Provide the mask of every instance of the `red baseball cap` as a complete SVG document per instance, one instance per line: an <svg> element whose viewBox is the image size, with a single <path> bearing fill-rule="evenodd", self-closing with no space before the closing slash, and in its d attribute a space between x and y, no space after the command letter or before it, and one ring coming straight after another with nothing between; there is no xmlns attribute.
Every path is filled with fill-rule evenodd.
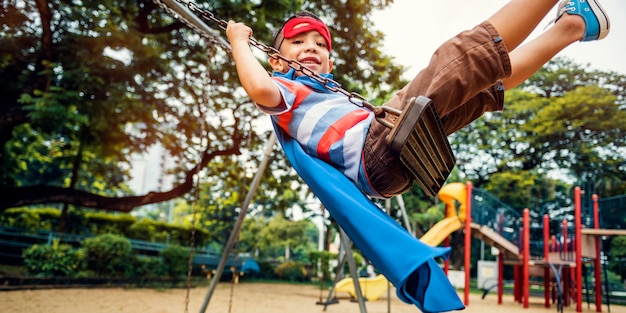
<svg viewBox="0 0 626 313"><path fill-rule="evenodd" d="M331 40L331 36L328 27L321 20L306 16L302 16L289 19L284 25L282 29L283 30L278 33L274 47L279 50L285 37L288 39L305 32L313 30L317 31L326 40L327 46L329 51L331 51L332 45Z"/></svg>

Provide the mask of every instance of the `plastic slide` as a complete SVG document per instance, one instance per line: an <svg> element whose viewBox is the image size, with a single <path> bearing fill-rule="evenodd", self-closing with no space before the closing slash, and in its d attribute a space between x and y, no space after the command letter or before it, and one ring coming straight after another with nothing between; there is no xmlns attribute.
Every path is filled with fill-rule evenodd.
<svg viewBox="0 0 626 313"><path fill-rule="evenodd" d="M360 285L362 294L364 298L370 301L375 301L379 299L389 288L388 284L389 284L388 280L382 275L378 275L372 278L363 277L359 278ZM354 284L352 278L344 278L336 284L335 288L335 292L345 292L349 293L351 297L356 298L356 293Z"/></svg>
<svg viewBox="0 0 626 313"><path fill-rule="evenodd" d="M451 183L442 187L438 194L439 197L445 205L445 218L437 223L427 232L420 238L421 241L432 246L437 246L454 232L462 228L464 225L466 211L466 188L464 184L460 183Z"/></svg>
<svg viewBox="0 0 626 313"><path fill-rule="evenodd" d="M445 185L439 192L437 196L445 203L446 217L437 223L426 233L419 240L431 246L437 246L454 232L460 229L464 226L465 214L466 188L464 184L460 183L453 183ZM389 281L383 275L379 275L373 278L358 278L363 296L370 301L375 301L387 290ZM343 279L336 284L335 289L336 292L345 292L349 293L351 297L356 298L356 292L354 286L353 279L349 277ZM457 210L457 202L458 204L458 213Z"/></svg>
<svg viewBox="0 0 626 313"><path fill-rule="evenodd" d="M453 217L447 217L437 223L427 232L419 239L425 243L433 246L437 246L447 238L454 232L462 228L463 227L463 223L457 215Z"/></svg>

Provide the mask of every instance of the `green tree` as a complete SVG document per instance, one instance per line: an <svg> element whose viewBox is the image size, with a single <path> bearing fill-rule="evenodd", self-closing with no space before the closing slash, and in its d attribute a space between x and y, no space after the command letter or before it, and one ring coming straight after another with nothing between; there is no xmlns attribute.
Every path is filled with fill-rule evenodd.
<svg viewBox="0 0 626 313"><path fill-rule="evenodd" d="M615 73L589 70L564 59L556 59L548 64L518 89L507 92L505 98L505 110L501 113L488 114L452 136L452 143L461 171L479 187L489 183L496 173L509 172L540 177L557 173L575 180L587 176L598 178L611 177L622 182L626 180L626 160L623 156L626 145L626 128L623 122L626 117L625 102L626 88L626 76ZM521 185L529 177L519 176Z"/></svg>
<svg viewBox="0 0 626 313"><path fill-rule="evenodd" d="M248 231L259 231L255 234L249 232L241 238L250 244L252 236L256 236L257 244L253 245L258 249L260 257L279 258L289 261L293 250L299 247L308 247L314 250L314 243L310 242L312 238L306 236L309 222L305 220L295 221L290 221L280 214L270 219L262 227L260 223L255 226L248 224L252 227L247 228Z"/></svg>
<svg viewBox="0 0 626 313"><path fill-rule="evenodd" d="M543 203L564 197L569 197L569 187L558 181L532 171L512 171L495 173L491 175L489 181L483 186L485 190L503 202L518 210L521 213L524 208L540 208Z"/></svg>
<svg viewBox="0 0 626 313"><path fill-rule="evenodd" d="M620 275L622 279L622 281L626 280L626 237L622 236L617 236L612 239L610 246L611 248L609 253L610 255L611 261L609 265L610 270Z"/></svg>
<svg viewBox="0 0 626 313"><path fill-rule="evenodd" d="M240 251L245 251L250 252L256 259L261 255L261 251L263 247L260 240L259 241L259 236L264 228L266 227L266 223L265 218L257 217L250 217L245 220L242 226L241 231L239 235L239 243Z"/></svg>
<svg viewBox="0 0 626 313"><path fill-rule="evenodd" d="M0 201L0 209L46 203L56 203L126 212L140 206L180 198L194 200L191 193L197 173L203 177L220 176L216 173L232 173L232 181L242 181L256 171L247 156L258 156L267 131L258 127L259 113L241 90L229 54L213 40L205 40L151 1L110 0L81 2L66 0L7 1L0 12L0 102L0 192L4 195ZM349 2L328 0L322 1L238 2L222 1L198 1L200 6L209 8L224 20L233 19L245 22L255 29L255 38L268 43L272 32L284 18L301 9L313 10L329 22L337 49L333 53L338 81L347 89L357 91L378 103L399 86L402 68L381 52L383 35L373 28L370 13L387 5L390 1ZM177 176L173 188L134 196L128 187L132 155L144 153L157 144L165 148L176 165L165 170ZM284 178L267 178L265 192L277 199L292 185L290 175ZM272 165L272 172L291 174L280 155ZM269 196L260 203L269 206ZM244 189L235 191L244 195Z"/></svg>

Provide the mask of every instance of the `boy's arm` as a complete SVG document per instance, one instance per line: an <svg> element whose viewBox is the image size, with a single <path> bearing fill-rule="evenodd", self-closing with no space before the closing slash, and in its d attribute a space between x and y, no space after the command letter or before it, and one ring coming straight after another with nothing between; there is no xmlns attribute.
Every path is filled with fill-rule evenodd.
<svg viewBox="0 0 626 313"><path fill-rule="evenodd" d="M280 105L282 101L282 96L278 88L273 82L266 70L260 63L253 54L249 45L249 39L252 35L252 29L241 23L236 23L233 21L229 21L227 26L226 33L231 45L233 58L235 62L238 75L242 86L253 101L263 106L272 108Z"/></svg>

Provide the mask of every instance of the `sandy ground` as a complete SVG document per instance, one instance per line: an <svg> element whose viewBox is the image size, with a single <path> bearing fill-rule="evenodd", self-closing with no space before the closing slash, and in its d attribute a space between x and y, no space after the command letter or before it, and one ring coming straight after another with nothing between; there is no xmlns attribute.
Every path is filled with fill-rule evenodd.
<svg viewBox="0 0 626 313"><path fill-rule="evenodd" d="M75 312L86 313L162 313L199 312L208 289L206 286L190 289L189 302L186 306L186 289L165 290L105 288L30 290L0 292L0 312L59 313ZM320 294L324 299L327 295L326 289L321 295L319 287L283 284L245 283L235 285L224 283L218 285L205 312L235 313L252 312L258 313L275 312L315 313L327 312L360 313L358 303L350 301L348 294L339 293L339 304L330 305L324 312L324 306L315 304L320 300ZM471 295L469 305L464 312L496 313L537 312L556 312L556 305L548 309L544 308L542 298L531 298L530 307L526 310L520 303L515 303L510 295L504 295L503 304L498 305L496 294L489 294L484 300L478 295ZM420 312L415 306L405 304L399 301L392 290L390 306L386 296L376 301L365 302L367 313L389 313ZM609 311L615 313L626 313L626 307L612 305ZM595 312L595 304L583 303L583 312ZM563 312L575 312L575 306L569 305ZM601 311L608 312L608 308L604 306Z"/></svg>

